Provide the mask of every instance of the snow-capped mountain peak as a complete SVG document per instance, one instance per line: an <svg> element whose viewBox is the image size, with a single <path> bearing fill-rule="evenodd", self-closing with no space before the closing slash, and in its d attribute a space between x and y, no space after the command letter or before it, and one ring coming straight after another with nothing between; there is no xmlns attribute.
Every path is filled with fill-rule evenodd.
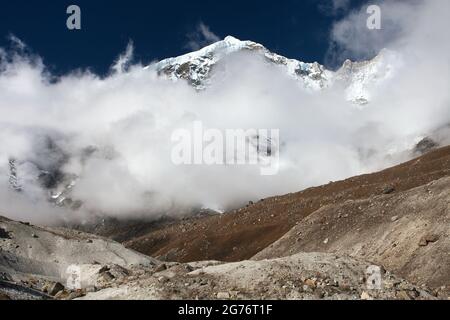
<svg viewBox="0 0 450 320"><path fill-rule="evenodd" d="M206 90L211 83L214 67L226 57L236 52L247 51L263 56L267 62L275 64L283 68L289 76L307 90L318 91L337 85L344 86L347 100L361 107L369 103L371 98L372 92L381 83L393 75L399 64L399 60L395 52L385 49L380 52L374 59L360 62L345 61L342 67L335 72L328 69L316 62L307 63L279 55L270 51L264 45L251 41L243 41L228 35L224 40L219 41L194 52L177 57L165 59L146 68L155 70L161 75L173 81L185 80L198 90Z"/></svg>
<svg viewBox="0 0 450 320"><path fill-rule="evenodd" d="M223 40L212 44L197 51L186 54L178 57L166 59L148 67L156 70L159 74L167 76L171 80L175 81L182 79L187 81L198 90L206 89L210 83L212 70L222 59L230 54L246 50L263 56L267 62L283 66L290 76L296 80L301 80L305 88L316 89L320 89L326 87L330 79L331 72L327 70L318 63L306 63L284 57L271 52L261 44L251 41L242 41L232 36L228 36Z"/></svg>
<svg viewBox="0 0 450 320"><path fill-rule="evenodd" d="M383 83L394 76L396 72L401 66L401 58L396 52L386 49L382 49L378 55L371 60L366 61L354 62L350 60L346 60L343 65L334 75L335 81L345 86L346 99L361 106L368 104L378 87Z"/></svg>

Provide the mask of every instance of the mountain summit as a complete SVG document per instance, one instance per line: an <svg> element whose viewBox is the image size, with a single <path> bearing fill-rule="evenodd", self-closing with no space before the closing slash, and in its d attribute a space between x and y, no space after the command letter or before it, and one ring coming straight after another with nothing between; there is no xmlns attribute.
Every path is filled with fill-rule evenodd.
<svg viewBox="0 0 450 320"><path fill-rule="evenodd" d="M391 77L397 68L398 57L396 53L384 48L373 60L358 62L346 61L341 68L336 71L329 70L318 62L307 63L279 55L270 51L261 44L251 41L242 41L232 36L228 36L223 40L212 44L197 51L177 57L165 59L146 68L155 70L161 75L165 76L172 81L185 80L198 90L206 90L213 80L212 76L217 65L221 64L225 57L238 52L249 52L263 57L267 62L281 66L292 79L299 82L306 90L319 91L338 86L345 88L346 99L359 107L369 103L372 95L372 91L376 91L377 86Z"/></svg>

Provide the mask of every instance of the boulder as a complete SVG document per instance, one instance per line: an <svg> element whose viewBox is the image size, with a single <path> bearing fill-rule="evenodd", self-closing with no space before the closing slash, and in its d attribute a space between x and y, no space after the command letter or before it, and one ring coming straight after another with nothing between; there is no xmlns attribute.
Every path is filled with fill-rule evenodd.
<svg viewBox="0 0 450 320"><path fill-rule="evenodd" d="M57 282L55 283L49 287L48 292L49 295L53 296L57 295L60 291L63 291L65 287L64 287L61 283Z"/></svg>

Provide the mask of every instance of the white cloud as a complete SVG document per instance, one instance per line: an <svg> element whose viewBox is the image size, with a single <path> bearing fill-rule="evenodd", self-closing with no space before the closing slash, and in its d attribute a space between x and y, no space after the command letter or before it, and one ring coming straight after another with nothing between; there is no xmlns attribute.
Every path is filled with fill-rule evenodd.
<svg viewBox="0 0 450 320"><path fill-rule="evenodd" d="M12 34L11 33L8 37L8 38L15 48L20 51L26 49L26 44L21 40L19 38Z"/></svg>
<svg viewBox="0 0 450 320"><path fill-rule="evenodd" d="M388 47L393 49L408 38L414 35L413 31L424 17L424 12L426 6L430 7L444 0L433 0L426 4L423 0L415 1L411 1L393 0L379 3L381 10L381 20L382 26L381 30L370 30L367 26L367 19L370 17L366 10L370 4L363 5L359 10L355 10L351 12L341 20L334 24L331 34L331 42L328 54L328 63L334 64L348 58L361 60L373 57L382 49ZM423 27L430 28L428 20Z"/></svg>
<svg viewBox="0 0 450 320"><path fill-rule="evenodd" d="M112 70L118 73L121 73L126 71L130 65L131 62L133 58L134 50L133 43L134 42L130 41L127 46L125 53L121 54L118 58L115 63L112 67Z"/></svg>
<svg viewBox="0 0 450 320"><path fill-rule="evenodd" d="M205 46L210 44L221 40L221 38L210 30L210 28L201 21L197 26L195 32L192 32L187 35L188 41L185 48L192 50L197 50Z"/></svg>

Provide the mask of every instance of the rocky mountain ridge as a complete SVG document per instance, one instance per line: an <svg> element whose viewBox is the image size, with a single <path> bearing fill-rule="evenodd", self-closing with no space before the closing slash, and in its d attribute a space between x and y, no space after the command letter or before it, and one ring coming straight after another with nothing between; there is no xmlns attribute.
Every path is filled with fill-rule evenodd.
<svg viewBox="0 0 450 320"><path fill-rule="evenodd" d="M187 81L198 90L206 90L215 77L220 77L220 73L214 75L214 72L226 57L241 52L249 52L257 56L261 56L269 63L280 66L293 80L298 81L303 88L312 91L319 91L335 86L345 87L346 99L359 106L370 103L371 92L379 85L390 78L400 66L400 59L395 52L385 49L380 52L376 57L369 61L355 62L348 60L336 71L329 70L317 62L307 63L284 57L270 51L261 44L251 41L242 41L229 35L223 40L208 46L198 51L178 57L166 59L146 67L153 70L173 81L183 80Z"/></svg>

